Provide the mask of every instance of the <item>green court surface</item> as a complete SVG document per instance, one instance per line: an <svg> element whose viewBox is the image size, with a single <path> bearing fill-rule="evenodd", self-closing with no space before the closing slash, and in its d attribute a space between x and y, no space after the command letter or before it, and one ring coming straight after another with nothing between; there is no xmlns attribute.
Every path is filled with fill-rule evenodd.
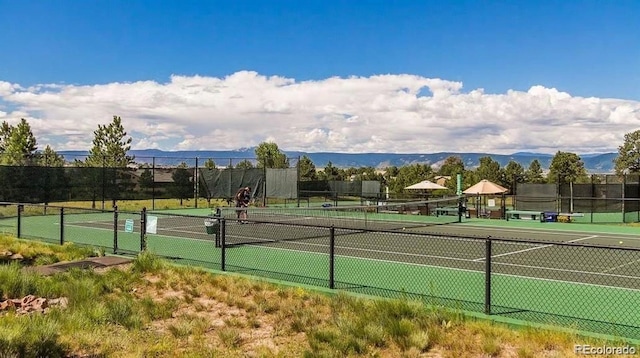
<svg viewBox="0 0 640 358"><path fill-rule="evenodd" d="M355 292L372 292L388 296L410 295L434 303L482 313L489 304L492 314L507 317L524 317L533 321L550 320L589 331L640 339L640 259L640 227L574 223L541 223L537 221L513 220L466 219L460 224L430 226L433 217L424 226L410 225L421 216L390 217L394 222L405 218L407 229L390 232L365 232L361 230L337 230L335 238L334 282L337 289ZM254 243L228 247L225 251L225 270L328 287L330 283L330 245L328 228L313 228L285 223L257 223L241 224L229 219L225 228L227 242ZM205 232L204 217L178 215L169 211L148 213L157 220L157 234L147 234L146 245L154 253L180 261L220 269L222 265L222 250L215 245L215 236ZM116 224L112 213L66 214L63 229L65 241L113 249L115 227L117 227L118 250L135 253L141 249L140 215L120 213ZM22 217L21 237L43 239L49 242L60 242L60 215ZM17 218L0 219L0 231L15 234ZM487 302L487 240L491 236L490 298ZM126 219L133 221L133 232L125 232ZM201 215L209 215L212 209L198 209ZM368 216L373 223L376 216Z"/></svg>

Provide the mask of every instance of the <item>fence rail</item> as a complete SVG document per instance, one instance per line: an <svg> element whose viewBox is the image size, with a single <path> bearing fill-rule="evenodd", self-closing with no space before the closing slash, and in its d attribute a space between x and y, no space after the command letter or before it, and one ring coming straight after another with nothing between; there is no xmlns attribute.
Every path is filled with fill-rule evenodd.
<svg viewBox="0 0 640 358"><path fill-rule="evenodd" d="M258 222L247 219L245 223L219 216L196 216L160 213L151 211L131 212L83 209L27 204L9 204L17 206L16 216L0 219L0 229L21 238L37 239L56 244L73 243L102 248L115 254L135 254L146 250L178 262L220 270L385 297L407 297L421 300L425 303L498 316L565 326L593 332L640 339L640 248L592 245L579 242L555 242L547 240L522 240L483 236L468 236L427 232L423 230L359 230L352 227L303 225Z"/></svg>

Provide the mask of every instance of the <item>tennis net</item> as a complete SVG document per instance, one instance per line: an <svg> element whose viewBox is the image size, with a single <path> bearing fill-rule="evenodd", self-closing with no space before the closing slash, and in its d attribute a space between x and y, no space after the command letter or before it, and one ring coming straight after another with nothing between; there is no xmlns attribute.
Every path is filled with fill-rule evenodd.
<svg viewBox="0 0 640 358"><path fill-rule="evenodd" d="M461 197L450 197L439 199L398 203L388 202L376 202L369 205L353 206L335 206L298 208L284 207L260 207L240 208L230 207L220 208L220 215L227 220L226 244L232 245L323 238L329 237L329 227L335 227L335 235L347 235L367 231L386 231L405 230L460 222L462 213L460 209ZM246 209L247 218L240 220L237 214Z"/></svg>

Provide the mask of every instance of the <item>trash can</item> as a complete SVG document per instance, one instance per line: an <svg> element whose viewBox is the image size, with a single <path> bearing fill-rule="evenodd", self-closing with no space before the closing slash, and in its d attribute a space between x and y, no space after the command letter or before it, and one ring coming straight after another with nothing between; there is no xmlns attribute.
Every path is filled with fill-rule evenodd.
<svg viewBox="0 0 640 358"><path fill-rule="evenodd" d="M206 218L204 222L206 233L210 235L217 234L218 234L220 226L219 220L216 218Z"/></svg>
<svg viewBox="0 0 640 358"><path fill-rule="evenodd" d="M543 212L541 217L540 220L542 222L556 222L558 221L557 216L558 218L558 213L556 212L546 211L544 212Z"/></svg>

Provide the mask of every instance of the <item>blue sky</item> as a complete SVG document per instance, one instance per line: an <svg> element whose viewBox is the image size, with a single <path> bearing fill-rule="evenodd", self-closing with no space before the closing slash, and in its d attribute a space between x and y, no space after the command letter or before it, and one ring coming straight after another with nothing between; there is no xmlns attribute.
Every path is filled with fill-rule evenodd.
<svg viewBox="0 0 640 358"><path fill-rule="evenodd" d="M111 0L89 1L24 1L0 0L0 80L8 90L0 93L0 120L16 121L18 117L27 117L45 142L72 148L85 145L70 132L51 133L53 126L40 123L60 120L62 103L86 103L87 98L100 98L102 111L134 120L147 121L159 131L162 126L184 131L169 99L189 93L189 89L169 90L175 76L187 78L200 94L214 88L235 88L242 98L253 94L242 90L277 77L297 86L294 92L307 91L311 83L334 93L330 78L343 78L338 88L351 88L350 77L362 78L375 83L377 75L389 75L381 81L394 84L374 94L365 86L355 85L354 103L328 98L314 107L336 109L332 111L295 112L311 105L303 100L293 105L283 93L264 99L259 107L296 116L358 118L363 126L377 123L380 110L360 108L353 104L417 85L415 100L431 96L439 89L423 83L422 79L438 79L462 85L451 92L455 95L466 95L459 102L419 104L381 110L402 113L413 110L425 124L450 122L470 114L445 115L446 107L468 103L474 90L483 89L482 96L510 97L506 107L523 101L508 94L512 91L539 98L529 91L537 85L563 101L564 95L583 101L568 108L540 109L540 103L526 103L540 110L532 117L520 118L520 122L539 119L571 126L587 118L586 126L607 128L606 122L626 124L610 139L619 140L625 132L638 127L640 90L640 1L328 1L313 0L251 1L129 1ZM248 138L249 145L266 139L288 143L294 149L320 150L324 149L349 150L346 143L356 128L337 127L328 122L307 124L296 136L309 136L308 142L256 132ZM114 104L115 99L105 97L109 87L126 84L122 91L145 86L152 81L155 102ZM163 149L201 149L205 145L154 137L140 123L132 125L139 146L149 145ZM559 146L558 138L549 138L532 145L516 145L515 138L500 146L486 145L488 151L537 150L552 152ZM247 108L230 114L210 107L211 114L259 126L261 118L244 115L256 106L248 103ZM403 135L388 138L373 132L357 134L358 141L381 142L403 140ZM620 144L590 146L576 143L560 150L602 151ZM591 97L619 101L595 110L585 100ZM500 116L500 105L488 97L474 106L493 106L493 115ZM509 136L509 128L494 128L489 124L487 143L494 141L498 131ZM140 107L157 109L161 97L168 110L161 113L145 113ZM256 76L241 76L244 82L225 82L228 77L248 71ZM225 130L202 127L199 133L182 133L182 137ZM109 120L107 115L87 122L87 127ZM355 152L376 150L375 144L354 148ZM424 151L439 150L437 145L420 148ZM101 113L96 107L86 108L87 113ZM348 138L336 146L336 135ZM61 102L53 105L50 97L57 96ZM207 98L199 98L198 105L207 105ZM488 131L479 124L476 133ZM451 135L465 135L454 128ZM283 88L277 82L270 89ZM625 111L612 116L622 106ZM83 99L73 96L80 91ZM569 110L571 118L562 117Z"/></svg>

